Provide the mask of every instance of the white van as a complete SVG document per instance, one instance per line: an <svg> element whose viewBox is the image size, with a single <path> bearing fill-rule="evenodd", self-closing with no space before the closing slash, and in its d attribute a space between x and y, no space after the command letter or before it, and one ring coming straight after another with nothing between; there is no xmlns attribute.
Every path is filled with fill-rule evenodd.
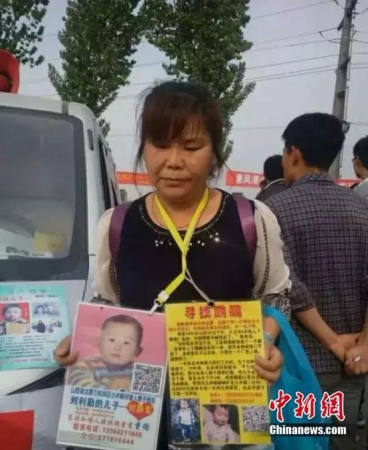
<svg viewBox="0 0 368 450"><path fill-rule="evenodd" d="M91 282L94 276L94 246L98 221L105 210L120 203L120 192L115 176L115 167L110 150L91 111L83 105L14 94L0 93L0 284L63 286L66 292L70 321L72 325L78 302L92 299ZM42 389L62 382L62 370L31 369L33 370L0 371L0 396ZM34 251L35 234L49 237L51 248L45 253Z"/></svg>

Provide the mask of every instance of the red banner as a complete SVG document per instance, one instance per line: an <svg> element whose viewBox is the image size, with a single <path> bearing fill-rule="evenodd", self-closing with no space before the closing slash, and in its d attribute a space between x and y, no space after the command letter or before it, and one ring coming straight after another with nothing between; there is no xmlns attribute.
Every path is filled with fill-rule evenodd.
<svg viewBox="0 0 368 450"><path fill-rule="evenodd" d="M20 411L18 412L0 413L0 446L1 450L32 450L33 441L34 411Z"/></svg>
<svg viewBox="0 0 368 450"><path fill-rule="evenodd" d="M226 176L226 186L233 187L238 187L259 188L260 184L263 178L263 174L257 173L246 172L234 171L227 171Z"/></svg>
<svg viewBox="0 0 368 450"><path fill-rule="evenodd" d="M128 172L118 171L120 172L116 172L116 177L119 184L124 184L143 185L148 186L151 184L147 174L145 173L140 173Z"/></svg>
<svg viewBox="0 0 368 450"><path fill-rule="evenodd" d="M260 183L264 177L263 178L263 174L249 172L235 171L227 171L226 176L226 186L233 187L260 188ZM352 179L340 179L336 181L339 185L347 188L351 187L351 186L356 183L360 180Z"/></svg>

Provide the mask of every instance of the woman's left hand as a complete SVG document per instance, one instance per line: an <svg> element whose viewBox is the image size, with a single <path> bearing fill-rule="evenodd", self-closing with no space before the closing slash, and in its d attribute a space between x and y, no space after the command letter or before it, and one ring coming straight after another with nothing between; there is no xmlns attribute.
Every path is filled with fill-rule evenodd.
<svg viewBox="0 0 368 450"><path fill-rule="evenodd" d="M267 345L266 350L266 356L262 357L258 355L256 356L254 368L258 375L263 379L267 381L272 384L276 382L279 378L281 371L282 366L284 361L281 352L273 345Z"/></svg>

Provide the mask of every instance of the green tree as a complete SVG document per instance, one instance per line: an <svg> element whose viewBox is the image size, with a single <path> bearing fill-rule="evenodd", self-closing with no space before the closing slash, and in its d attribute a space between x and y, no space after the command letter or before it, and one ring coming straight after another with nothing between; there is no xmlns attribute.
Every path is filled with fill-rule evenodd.
<svg viewBox="0 0 368 450"><path fill-rule="evenodd" d="M128 79L135 61L130 58L135 52L141 36L141 17L136 11L140 0L68 0L64 29L58 35L63 48L60 52L62 63L62 75L53 65L49 64L49 77L55 89L62 99L68 101L74 101L86 104L99 119L107 108L117 97L119 88L128 84ZM108 123L101 119L100 124L106 136L110 128Z"/></svg>
<svg viewBox="0 0 368 450"><path fill-rule="evenodd" d="M36 44L42 41L45 27L41 25L47 9L50 0L0 0L0 49L7 50L13 54L21 64L29 64L31 67L39 65L44 61L44 56L36 56L37 50Z"/></svg>
<svg viewBox="0 0 368 450"><path fill-rule="evenodd" d="M149 42L164 52L171 62L163 65L168 75L172 76L177 79L185 79L203 83L209 87L214 95L220 102L224 119L224 126L225 138L223 150L223 155L226 160L232 151L232 141L227 140L232 127L231 118L254 88L254 83L245 84L243 80L246 68L245 63L242 59L243 53L249 49L252 44L244 39L243 32L249 20L247 13L249 0L145 0L143 11L145 17L147 30L145 34Z"/></svg>

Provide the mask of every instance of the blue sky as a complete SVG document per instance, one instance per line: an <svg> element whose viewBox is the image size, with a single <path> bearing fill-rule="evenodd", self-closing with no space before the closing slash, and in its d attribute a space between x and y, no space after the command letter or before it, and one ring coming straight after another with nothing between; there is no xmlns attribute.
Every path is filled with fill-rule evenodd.
<svg viewBox="0 0 368 450"><path fill-rule="evenodd" d="M263 161L270 155L282 152L281 134L286 124L296 116L306 112L318 111L331 112L332 108L336 68L339 45L337 40L341 35L335 30L342 18L343 10L332 0L251 0L250 7L251 20L245 31L245 37L254 43L254 47L243 55L248 67L245 78L249 80L258 79L255 90L240 108L233 118L233 132L234 150L228 162L231 169L258 172L262 171ZM138 95L153 82L167 77L161 66L166 56L144 41L139 47L135 57L137 64L130 76L131 85L120 90L119 97L106 111L105 118L112 124L109 140L119 170L131 170L136 146L135 132ZM368 11L357 16L355 22L356 33L354 39L348 110L348 120L354 123L368 123L368 91L366 83L368 67ZM66 0L51 0L45 22L45 38L38 48L45 58L60 67L59 53L60 45L56 34L63 26L62 17L65 12ZM35 68L22 67L20 93L37 96L41 95L56 98L55 92L47 77L47 63ZM368 134L368 125L352 125L347 137L344 152L342 176L346 178L353 177L351 162L353 145L359 138ZM359 0L357 10L362 11L368 8L368 0ZM291 73L305 69L304 74ZM313 69L319 73L305 74ZM289 9L293 11L276 14ZM309 59L301 62L283 63Z"/></svg>

